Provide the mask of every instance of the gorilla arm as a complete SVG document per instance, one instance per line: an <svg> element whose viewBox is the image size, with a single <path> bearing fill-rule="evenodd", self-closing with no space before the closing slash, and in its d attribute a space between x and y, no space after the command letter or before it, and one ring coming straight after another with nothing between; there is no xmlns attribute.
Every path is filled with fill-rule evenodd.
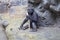
<svg viewBox="0 0 60 40"><path fill-rule="evenodd" d="M20 27L21 28L22 28L24 24L28 21L28 18L26 17Z"/></svg>

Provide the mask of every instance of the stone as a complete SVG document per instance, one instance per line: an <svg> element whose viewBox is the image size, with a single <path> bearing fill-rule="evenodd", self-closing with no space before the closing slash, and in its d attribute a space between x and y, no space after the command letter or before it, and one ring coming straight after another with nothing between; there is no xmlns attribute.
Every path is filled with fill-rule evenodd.
<svg viewBox="0 0 60 40"><path fill-rule="evenodd" d="M3 21L2 25L5 30L6 28L9 24L8 21Z"/></svg>

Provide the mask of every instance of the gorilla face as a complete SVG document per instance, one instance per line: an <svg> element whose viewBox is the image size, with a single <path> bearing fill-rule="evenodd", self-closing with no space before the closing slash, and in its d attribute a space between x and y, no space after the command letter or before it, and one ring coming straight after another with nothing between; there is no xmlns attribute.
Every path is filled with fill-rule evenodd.
<svg viewBox="0 0 60 40"><path fill-rule="evenodd" d="M28 15L33 15L34 9L28 9Z"/></svg>

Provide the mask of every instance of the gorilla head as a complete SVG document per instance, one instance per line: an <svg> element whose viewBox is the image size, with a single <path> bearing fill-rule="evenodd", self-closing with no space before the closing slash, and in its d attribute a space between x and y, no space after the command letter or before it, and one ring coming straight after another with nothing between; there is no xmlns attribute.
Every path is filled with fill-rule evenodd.
<svg viewBox="0 0 60 40"><path fill-rule="evenodd" d="M33 15L34 9L28 9L27 12L28 10L28 15Z"/></svg>

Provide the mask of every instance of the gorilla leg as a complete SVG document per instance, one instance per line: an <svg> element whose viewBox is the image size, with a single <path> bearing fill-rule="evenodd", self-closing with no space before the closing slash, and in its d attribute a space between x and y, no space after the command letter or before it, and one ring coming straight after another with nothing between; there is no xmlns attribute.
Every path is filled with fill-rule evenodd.
<svg viewBox="0 0 60 40"><path fill-rule="evenodd" d="M38 31L37 30L37 27L35 23L36 22L30 21L30 26L31 30L29 31L34 32Z"/></svg>
<svg viewBox="0 0 60 40"><path fill-rule="evenodd" d="M39 28L37 21L36 23L35 21L35 25L38 30Z"/></svg>
<svg viewBox="0 0 60 40"><path fill-rule="evenodd" d="M33 28L32 23L32 21L30 21L30 28L32 29Z"/></svg>
<svg viewBox="0 0 60 40"><path fill-rule="evenodd" d="M33 29L35 29L36 31L37 27L36 24L34 22L32 23Z"/></svg>

